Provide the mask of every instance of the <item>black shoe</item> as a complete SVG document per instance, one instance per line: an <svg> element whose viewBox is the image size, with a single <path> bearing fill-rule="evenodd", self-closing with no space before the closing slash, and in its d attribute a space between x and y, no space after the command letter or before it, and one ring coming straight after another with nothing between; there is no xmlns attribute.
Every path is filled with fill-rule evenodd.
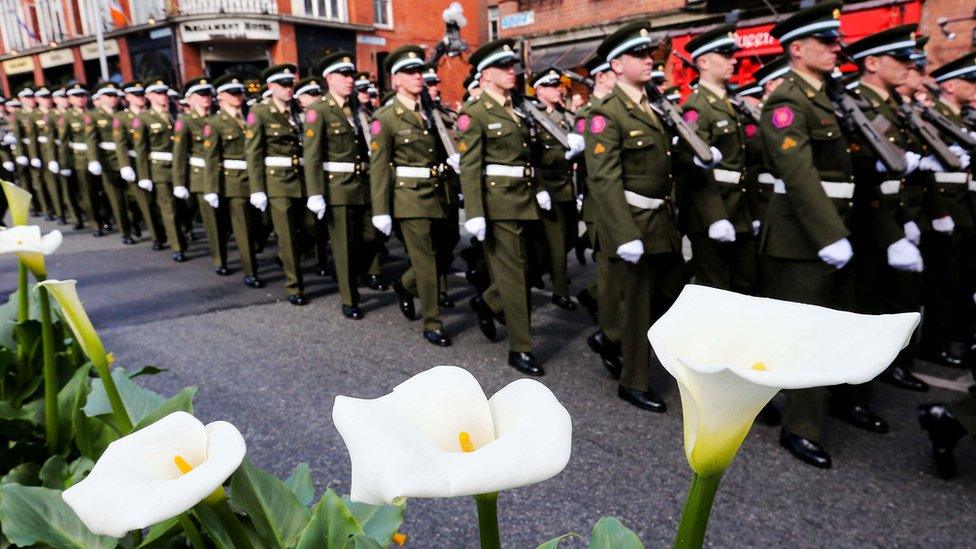
<svg viewBox="0 0 976 549"><path fill-rule="evenodd" d="M887 423L880 417L875 414L865 405L837 405L831 404L828 408L829 414L851 425L867 431L884 434L889 431Z"/></svg>
<svg viewBox="0 0 976 549"><path fill-rule="evenodd" d="M78 222L73 225L73 229L77 231L78 230L83 230L84 228L84 223L80 222Z"/></svg>
<svg viewBox="0 0 976 549"><path fill-rule="evenodd" d="M377 291L386 291L389 289L388 285L383 282L381 278L377 275L369 275L366 279L366 286L372 290Z"/></svg>
<svg viewBox="0 0 976 549"><path fill-rule="evenodd" d="M244 280L244 284L249 287L257 289L258 288L262 288L266 285L259 278L252 276L245 276Z"/></svg>
<svg viewBox="0 0 976 549"><path fill-rule="evenodd" d="M782 418L780 411L774 406L772 402L769 402L761 409L757 416L757 420L766 425L771 426L776 426L780 425Z"/></svg>
<svg viewBox="0 0 976 549"><path fill-rule="evenodd" d="M360 308L356 305L348 306L342 304L342 314L347 318L354 320L359 320L364 319L365 315Z"/></svg>
<svg viewBox="0 0 976 549"><path fill-rule="evenodd" d="M831 468L832 462L830 457L817 442L789 432L783 429L780 435L780 445L790 451L795 457L808 464L819 468L826 469Z"/></svg>
<svg viewBox="0 0 976 549"><path fill-rule="evenodd" d="M577 242L574 248L576 258L580 265L586 265L587 261L585 256L586 246L581 242Z"/></svg>
<svg viewBox="0 0 976 549"><path fill-rule="evenodd" d="M601 358L603 366L607 369L614 379L619 379L622 371L622 365L618 350L619 348L618 344L611 342L602 331L598 331L587 338L587 342L592 351L598 354Z"/></svg>
<svg viewBox="0 0 976 549"><path fill-rule="evenodd" d="M446 308L454 308L455 304L454 300L445 292L440 292L439 294L438 303L439 307Z"/></svg>
<svg viewBox="0 0 976 549"><path fill-rule="evenodd" d="M100 228L93 231L92 236L98 238L104 236L105 232L102 228Z"/></svg>
<svg viewBox="0 0 976 549"><path fill-rule="evenodd" d="M452 345L452 342L449 336L441 330L424 330L423 336L427 342L442 347L448 347Z"/></svg>
<svg viewBox="0 0 976 549"><path fill-rule="evenodd" d="M412 321L416 319L416 313L414 303L414 297L406 289L399 280L398 280L393 283L393 288L398 297L398 304L401 312L407 319Z"/></svg>
<svg viewBox="0 0 976 549"><path fill-rule="evenodd" d="M122 238L122 243L126 245L131 245L137 243L134 239L129 236L126 236Z"/></svg>
<svg viewBox="0 0 976 549"><path fill-rule="evenodd" d="M141 238L142 234L141 227L140 228L138 224L133 224L131 228L132 233L135 237L140 238Z"/></svg>
<svg viewBox="0 0 976 549"><path fill-rule="evenodd" d="M623 400L639 408L658 413L662 413L666 412L666 403L656 394L650 390L645 391L626 387L622 385L618 385L618 397Z"/></svg>
<svg viewBox="0 0 976 549"><path fill-rule="evenodd" d="M178 262L185 262L186 258L184 252L180 251L177 251L172 253L171 257L173 261Z"/></svg>
<svg viewBox="0 0 976 549"><path fill-rule="evenodd" d="M112 224L108 223L103 223L101 227L101 231L104 233L109 233L114 231L114 228Z"/></svg>
<svg viewBox="0 0 976 549"><path fill-rule="evenodd" d="M924 350L920 349L917 354L917 358L940 365L955 368L961 368L965 365L962 357L955 353L951 349L935 350Z"/></svg>
<svg viewBox="0 0 976 549"><path fill-rule="evenodd" d="M471 307L477 315L479 327L484 336L490 341L494 342L497 335L493 312L481 296L474 296L468 301Z"/></svg>
<svg viewBox="0 0 976 549"><path fill-rule="evenodd" d="M518 352L510 351L508 355L508 364L524 374L537 377L543 376L545 373L544 369L538 364L536 359L531 352Z"/></svg>
<svg viewBox="0 0 976 549"><path fill-rule="evenodd" d="M227 267L223 266L219 266L214 268L214 272L218 275L221 276L228 276L232 273L231 272Z"/></svg>
<svg viewBox="0 0 976 549"><path fill-rule="evenodd" d="M67 225L68 223L66 216L61 215L63 216L58 217L57 220L57 225L62 226Z"/></svg>
<svg viewBox="0 0 976 549"><path fill-rule="evenodd" d="M551 299L551 302L561 309L569 311L573 311L577 310L576 304L567 296L559 296L554 294Z"/></svg>
<svg viewBox="0 0 976 549"><path fill-rule="evenodd" d="M328 269L324 267L321 267L316 270L316 275L323 278L328 277L330 273Z"/></svg>
<svg viewBox="0 0 976 549"><path fill-rule="evenodd" d="M927 392L929 389L929 385L902 367L895 366L882 373L879 379L884 382L903 389L918 392Z"/></svg>
<svg viewBox="0 0 976 549"><path fill-rule="evenodd" d="M932 445L934 461L938 472L942 478L948 479L953 477L956 473L956 463L953 455L953 451L960 438L964 436L966 432L964 428L945 405L940 403L923 404L918 407L918 417L922 429L928 432Z"/></svg>
<svg viewBox="0 0 976 549"><path fill-rule="evenodd" d="M164 243L159 241L153 241L152 246L152 250L156 251L160 251L166 249L167 247L168 246Z"/></svg>
<svg viewBox="0 0 976 549"><path fill-rule="evenodd" d="M287 300L292 304L298 306L302 306L307 304L307 300L303 294L296 294L294 295L288 295Z"/></svg>
<svg viewBox="0 0 976 549"><path fill-rule="evenodd" d="M595 321L597 320L598 308L598 302L590 293L587 288L577 294L577 299L580 305L584 307L593 319Z"/></svg>

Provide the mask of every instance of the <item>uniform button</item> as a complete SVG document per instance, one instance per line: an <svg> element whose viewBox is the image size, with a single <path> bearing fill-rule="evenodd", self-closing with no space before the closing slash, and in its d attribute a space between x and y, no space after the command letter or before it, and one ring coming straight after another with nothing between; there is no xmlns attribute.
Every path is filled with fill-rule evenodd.
<svg viewBox="0 0 976 549"><path fill-rule="evenodd" d="M828 136L826 137L830 137L832 136L832 132L828 131L826 135Z"/></svg>
<svg viewBox="0 0 976 549"><path fill-rule="evenodd" d="M272 175L276 174L274 173L276 172L272 169L273 170L269 170L269 173Z"/></svg>
<svg viewBox="0 0 976 549"><path fill-rule="evenodd" d="M848 204L849 207L852 207L853 206L853 202L851 201L849 201Z"/></svg>
<svg viewBox="0 0 976 549"><path fill-rule="evenodd" d="M490 183L490 186L494 186L495 184L494 180L493 182L492 180Z"/></svg>
<svg viewBox="0 0 976 549"><path fill-rule="evenodd" d="M404 141L405 145L407 143L409 143L409 139L405 138Z"/></svg>
<svg viewBox="0 0 976 549"><path fill-rule="evenodd" d="M433 149L428 149L429 152L434 152Z"/></svg>
<svg viewBox="0 0 976 549"><path fill-rule="evenodd" d="M642 146L643 142L641 141L637 141L637 146Z"/></svg>
<svg viewBox="0 0 976 549"><path fill-rule="evenodd" d="M428 135L428 131L424 130L426 131L423 131L423 135Z"/></svg>

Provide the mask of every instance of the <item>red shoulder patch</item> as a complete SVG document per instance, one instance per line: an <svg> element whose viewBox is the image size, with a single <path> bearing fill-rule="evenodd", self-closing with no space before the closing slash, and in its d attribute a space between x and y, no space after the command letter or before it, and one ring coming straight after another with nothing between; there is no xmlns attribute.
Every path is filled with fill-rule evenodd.
<svg viewBox="0 0 976 549"><path fill-rule="evenodd" d="M112 125L113 129L117 129L121 127L121 120L118 118L113 118Z"/></svg>
<svg viewBox="0 0 976 549"><path fill-rule="evenodd" d="M369 130L371 135L376 136L380 134L382 130L382 126L380 120L373 120L370 125Z"/></svg>
<svg viewBox="0 0 976 549"><path fill-rule="evenodd" d="M246 122L249 125L254 125L256 121L256 114L252 111L251 113L250 111L247 117Z"/></svg>
<svg viewBox="0 0 976 549"><path fill-rule="evenodd" d="M747 124L744 129L745 136L750 139L754 137L757 133L758 127L754 124Z"/></svg>
<svg viewBox="0 0 976 549"><path fill-rule="evenodd" d="M310 123L314 122L317 118L317 111L313 109L309 109L307 113L306 114L306 123Z"/></svg>
<svg viewBox="0 0 976 549"><path fill-rule="evenodd" d="M696 123L699 118L699 113L694 109L689 109L684 113L683 118L686 122L691 123Z"/></svg>
<svg viewBox="0 0 976 549"><path fill-rule="evenodd" d="M203 129L203 136L208 137L212 134L212 130L210 124L206 124Z"/></svg>
<svg viewBox="0 0 976 549"><path fill-rule="evenodd" d="M594 115L590 120L589 130L591 134L599 134L603 132L606 128L607 124L606 119L603 115Z"/></svg>
<svg viewBox="0 0 976 549"><path fill-rule="evenodd" d="M89 115L85 115L83 120L85 125L89 125L92 123L92 119Z"/></svg>
<svg viewBox="0 0 976 549"><path fill-rule="evenodd" d="M471 121L470 116L466 114L462 114L458 119L458 129L461 131L466 131L470 126Z"/></svg>
<svg viewBox="0 0 976 549"><path fill-rule="evenodd" d="M575 129L576 133L581 134L585 131L585 119L580 118L582 119L577 120L575 125Z"/></svg>
<svg viewBox="0 0 976 549"><path fill-rule="evenodd" d="M137 117L135 117L132 122L132 126L135 130L135 128L139 128L141 125L141 119Z"/></svg>
<svg viewBox="0 0 976 549"><path fill-rule="evenodd" d="M773 126L778 129L782 129L791 125L795 117L794 113L789 106L781 106L774 110L771 116L771 121Z"/></svg>
<svg viewBox="0 0 976 549"><path fill-rule="evenodd" d="M175 124L174 127L174 131L178 132L182 130L183 126L183 121L182 119L178 119Z"/></svg>

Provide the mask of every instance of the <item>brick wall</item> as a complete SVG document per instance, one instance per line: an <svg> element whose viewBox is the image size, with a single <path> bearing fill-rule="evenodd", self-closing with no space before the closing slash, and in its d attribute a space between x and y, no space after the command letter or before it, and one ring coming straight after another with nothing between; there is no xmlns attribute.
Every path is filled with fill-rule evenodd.
<svg viewBox="0 0 976 549"><path fill-rule="evenodd" d="M922 16L920 26L921 33L930 37L926 50L930 61L929 69L936 68L973 50L972 39L976 22L970 20L949 24L946 29L957 34L953 40L948 40L939 29L937 20L941 17L952 19L967 17L973 15L974 5L972 0L928 0L923 5Z"/></svg>
<svg viewBox="0 0 976 549"><path fill-rule="evenodd" d="M494 0L490 3L498 5L500 17L522 11L534 11L534 24L526 26L501 30L501 36L506 37L541 34L557 31L563 31L578 27L589 27L643 14L675 10L685 5L685 0L547 0L537 1L515 0Z"/></svg>

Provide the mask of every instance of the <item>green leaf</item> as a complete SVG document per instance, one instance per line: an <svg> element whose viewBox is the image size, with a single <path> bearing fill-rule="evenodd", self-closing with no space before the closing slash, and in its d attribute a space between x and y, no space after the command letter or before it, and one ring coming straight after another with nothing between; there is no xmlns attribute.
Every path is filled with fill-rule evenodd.
<svg viewBox="0 0 976 549"><path fill-rule="evenodd" d="M351 547L356 536L364 536L365 532L350 510L334 491L329 489L312 510L312 517L305 529L302 533L297 545L297 549L338 548Z"/></svg>
<svg viewBox="0 0 976 549"><path fill-rule="evenodd" d="M177 518L172 518L156 524L151 527L141 543L138 547L140 549L162 549L169 546L172 540L170 539L179 533L180 529Z"/></svg>
<svg viewBox="0 0 976 549"><path fill-rule="evenodd" d="M119 432L106 421L111 416L103 416L99 418L89 418L82 409L76 414L75 429L75 443L82 455L93 460L97 460L108 446L112 442L121 436Z"/></svg>
<svg viewBox="0 0 976 549"><path fill-rule="evenodd" d="M302 505L306 507L310 505L314 496L314 489L309 466L307 463L299 463L285 482L286 486L290 489Z"/></svg>
<svg viewBox="0 0 976 549"><path fill-rule="evenodd" d="M94 535L88 529L61 498L61 491L38 487L30 487L13 484L0 485L0 522L4 536L13 544L23 546L42 544L59 548L98 549L115 547L118 543L114 538Z"/></svg>
<svg viewBox="0 0 976 549"><path fill-rule="evenodd" d="M140 369L129 374L129 378L132 379L142 376L149 376L156 375L165 372L169 369L161 368L151 365L146 365Z"/></svg>
<svg viewBox="0 0 976 549"><path fill-rule="evenodd" d="M217 513L208 505L197 505L192 509L192 513L198 520L201 526L201 530L210 537L218 549L234 549L234 544L232 539L220 519ZM255 547L260 547L260 544L256 544Z"/></svg>
<svg viewBox="0 0 976 549"><path fill-rule="evenodd" d="M384 546L389 546L393 536L403 523L405 508L405 503L398 505L373 505L362 503L352 502L348 495L344 495L341 499L362 527L366 535L376 540Z"/></svg>
<svg viewBox="0 0 976 549"><path fill-rule="evenodd" d="M356 535L353 539L346 543L345 548L350 549L384 549L385 546L373 538L367 535Z"/></svg>
<svg viewBox="0 0 976 549"><path fill-rule="evenodd" d="M231 484L231 499L234 504L246 512L251 519L258 533L266 543L274 547L291 546L301 533L310 517L310 512L296 497L285 484L270 474L255 467L249 460L245 459L239 469L233 474Z"/></svg>
<svg viewBox="0 0 976 549"><path fill-rule="evenodd" d="M6 401L0 401L0 438L14 440L22 438L38 431L41 427L41 413L42 407L32 406L15 406L12 402Z"/></svg>
<svg viewBox="0 0 976 549"><path fill-rule="evenodd" d="M11 293L7 303L0 307L0 345L9 349L16 349L16 342L14 338L14 326L17 322L18 314L18 290ZM39 319L39 304L36 292L28 291L29 296L28 300L30 305L29 319Z"/></svg>
<svg viewBox="0 0 976 549"><path fill-rule="evenodd" d="M70 488L85 478L95 465L94 461L86 457L81 457L68 464L64 481L64 489Z"/></svg>
<svg viewBox="0 0 976 549"><path fill-rule="evenodd" d="M561 536L554 538L543 543L539 545L536 549L556 549L561 542L576 537L574 538L584 539L579 534L573 533L568 533Z"/></svg>
<svg viewBox="0 0 976 549"><path fill-rule="evenodd" d="M170 414L177 411L183 411L193 414L193 399L198 391L197 387L187 387L152 411L145 415L133 428L133 432L152 424Z"/></svg>
<svg viewBox="0 0 976 549"><path fill-rule="evenodd" d="M0 478L0 484L18 484L28 486L36 486L40 485L39 474L40 468L36 463L28 462L19 465L10 470L7 474Z"/></svg>
<svg viewBox="0 0 976 549"><path fill-rule="evenodd" d="M588 547L590 549L643 549L644 545L635 533L626 527L616 517L602 517L592 529L590 541Z"/></svg>
<svg viewBox="0 0 976 549"><path fill-rule="evenodd" d="M167 401L164 397L154 392L139 386L129 378L124 368L115 368L111 375L117 386L127 412L133 424L137 424L152 411L158 408ZM111 414L112 409L100 379L94 379L91 385L91 391L84 409L87 416L93 417Z"/></svg>
<svg viewBox="0 0 976 549"><path fill-rule="evenodd" d="M89 392L89 376L91 369L91 364L87 364L77 369L68 382L62 387L57 396L58 414L59 426L58 424L59 437L62 442L62 450L70 448L70 443L76 431L76 423Z"/></svg>
<svg viewBox="0 0 976 549"><path fill-rule="evenodd" d="M41 481L43 487L47 488L63 490L63 485L68 465L66 460L58 454L48 459L42 466L38 475Z"/></svg>

